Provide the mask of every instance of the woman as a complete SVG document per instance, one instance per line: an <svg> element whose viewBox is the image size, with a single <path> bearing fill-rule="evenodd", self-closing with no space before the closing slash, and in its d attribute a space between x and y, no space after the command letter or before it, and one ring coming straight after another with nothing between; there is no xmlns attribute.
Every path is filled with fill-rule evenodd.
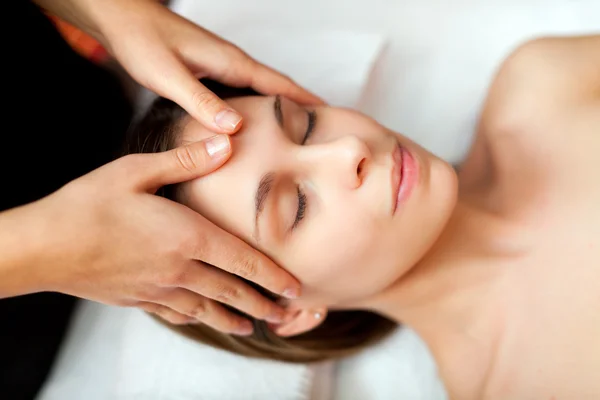
<svg viewBox="0 0 600 400"><path fill-rule="evenodd" d="M229 163L207 178L163 189L163 194L197 211L276 260L303 283L303 297L284 302L288 311L282 324L255 323L255 332L249 339L225 335L200 326L176 328L203 341L242 354L299 361L327 358L349 353L387 333L393 322L407 324L418 332L431 349L452 399L596 398L600 393L596 374L600 366L600 184L600 51L600 36L537 39L523 45L506 60L492 83L480 120L478 135L469 157L457 172L449 165L406 138L392 132L358 112L326 107L304 107L281 97L252 97L245 93L219 93L244 115L246 125L232 141L235 151ZM159 152L212 135L172 103L160 99L133 132L128 152ZM169 309L159 308L152 310L175 324L186 321ZM225 299L239 295L234 291L222 293ZM182 301L178 309L195 307Z"/></svg>

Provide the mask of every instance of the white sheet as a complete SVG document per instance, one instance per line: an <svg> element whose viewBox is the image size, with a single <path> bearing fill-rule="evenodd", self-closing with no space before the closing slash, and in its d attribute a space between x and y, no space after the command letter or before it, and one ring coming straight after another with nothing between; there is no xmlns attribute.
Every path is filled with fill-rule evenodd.
<svg viewBox="0 0 600 400"><path fill-rule="evenodd" d="M570 34L600 31L600 0L301 0L297 1L265 0L175 0L173 6L176 11L227 38L238 39L239 44L262 61L275 65L329 100L348 88L338 88L316 85L308 79L313 71L343 55L343 51L311 57L303 53L310 50L297 42L298 33L307 32L307 39L316 30L367 32L386 39L386 46L382 57L378 58L356 106L390 127L405 134L451 162L456 162L464 156L470 144L481 101L498 64L518 43L530 37L545 34ZM436 400L445 398L426 348L411 331L403 331L380 346L337 365L336 379L328 383L332 386L332 398L338 400L386 400L390 398L416 400ZM124 332L119 324L123 309L97 309L93 315L81 310L68 342L42 400L98 399L115 398L102 393L103 387L114 388L114 383L148 385L142 380L122 380L130 371L122 371L123 355L117 344ZM289 39L288 46L303 58L302 62L282 64L271 54L260 53L241 32L251 32L258 27L269 32L294 32L296 39ZM172 380L160 380L160 391L145 392L145 400L186 398ZM145 356L129 360L130 370L151 360L158 365L162 361L148 342ZM199 377L186 393L204 399L203 394L214 382ZM343 72L345 60L331 75L332 79ZM244 388L244 398L254 398L250 386ZM193 359L199 369L207 368L202 359ZM315 391L324 382L307 381ZM186 361L187 354L183 352L173 356ZM213 364L214 373L219 374L219 366ZM325 378L330 375L325 372L316 375ZM343 101L343 95L332 102Z"/></svg>
<svg viewBox="0 0 600 400"><path fill-rule="evenodd" d="M78 306L75 316L50 378L37 400L187 400L191 399L214 400L264 399L293 400L326 400L331 398L333 366L330 362L311 365L294 365L262 360L247 359L202 345L173 333L139 310L106 306L92 302L82 301Z"/></svg>

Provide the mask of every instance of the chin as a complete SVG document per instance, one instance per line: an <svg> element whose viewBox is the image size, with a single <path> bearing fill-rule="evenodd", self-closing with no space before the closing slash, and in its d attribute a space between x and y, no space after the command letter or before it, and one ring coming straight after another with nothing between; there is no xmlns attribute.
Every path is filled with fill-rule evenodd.
<svg viewBox="0 0 600 400"><path fill-rule="evenodd" d="M439 158L435 158L431 161L428 181L421 183L424 185L419 194L421 198L414 199L420 209L416 212L419 216L418 228L422 233L414 247L420 250L415 263L417 262L431 249L445 229L455 209L458 196L458 178L456 173L452 166Z"/></svg>
<svg viewBox="0 0 600 400"><path fill-rule="evenodd" d="M456 172L450 164L440 159L436 159L431 165L431 172L429 186L429 192L432 215L435 215L435 221L432 221L432 225L435 227L432 236L435 236L434 242L445 228L453 213L457 203L458 195L458 177Z"/></svg>

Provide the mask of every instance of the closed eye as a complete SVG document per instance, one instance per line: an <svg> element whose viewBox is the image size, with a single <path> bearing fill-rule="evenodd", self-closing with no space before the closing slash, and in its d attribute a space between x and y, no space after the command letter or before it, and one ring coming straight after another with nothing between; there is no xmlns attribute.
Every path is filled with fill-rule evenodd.
<svg viewBox="0 0 600 400"><path fill-rule="evenodd" d="M297 188L298 206L295 220L293 224L291 229L293 230L297 227L304 217L305 215L307 204L307 199L306 195L302 191L299 185ZM307 129L303 138L300 144L304 145L310 137L314 130L317 116L315 111L307 111L308 120Z"/></svg>
<svg viewBox="0 0 600 400"><path fill-rule="evenodd" d="M306 196L298 186L297 189L298 205L296 217L291 229L293 230L297 227L304 217L306 212L307 200Z"/></svg>
<svg viewBox="0 0 600 400"><path fill-rule="evenodd" d="M308 124L307 129L301 143L303 145L305 144L313 132L315 127L316 121L317 116L315 111L307 111L308 117Z"/></svg>

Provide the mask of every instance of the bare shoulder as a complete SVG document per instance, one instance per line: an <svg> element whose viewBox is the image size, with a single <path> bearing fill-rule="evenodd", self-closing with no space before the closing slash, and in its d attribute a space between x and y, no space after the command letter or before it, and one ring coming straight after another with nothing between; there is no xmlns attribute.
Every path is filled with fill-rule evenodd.
<svg viewBox="0 0 600 400"><path fill-rule="evenodd" d="M512 294L519 283L524 283L522 294L514 304L513 327L520 333L512 335L504 369L491 384L495 395L488 398L591 398L600 388L597 378L590 371L597 371L600 364L600 350L591 346L597 339L600 329L598 286L600 282L599 255L600 235L600 129L600 35L583 37L542 38L530 41L518 47L501 66L490 88L481 118L479 136L480 156L492 172L491 202L507 214L524 222L532 229L531 237L535 242L531 254L515 272L515 284L508 289ZM571 321L552 331L547 330L552 321ZM518 368L513 364L516 356L520 357ZM575 306L580 311L572 313Z"/></svg>
<svg viewBox="0 0 600 400"><path fill-rule="evenodd" d="M500 68L489 90L488 97L481 116L481 125L488 134L503 134L520 132L523 127L531 128L540 125L544 125L544 121L552 118L553 114L563 115L578 106L595 104L597 106L600 99L600 35L573 37L548 37L531 40L518 47L505 61Z"/></svg>
<svg viewBox="0 0 600 400"><path fill-rule="evenodd" d="M545 155L557 152L567 143L570 147L589 145L600 147L600 34L591 36L553 37L536 38L520 45L509 55L499 68L491 85L481 114L476 141L471 153L464 165L467 175L474 175L473 171L496 171L520 165L523 158L535 159L536 155ZM512 149L506 152L508 146Z"/></svg>

